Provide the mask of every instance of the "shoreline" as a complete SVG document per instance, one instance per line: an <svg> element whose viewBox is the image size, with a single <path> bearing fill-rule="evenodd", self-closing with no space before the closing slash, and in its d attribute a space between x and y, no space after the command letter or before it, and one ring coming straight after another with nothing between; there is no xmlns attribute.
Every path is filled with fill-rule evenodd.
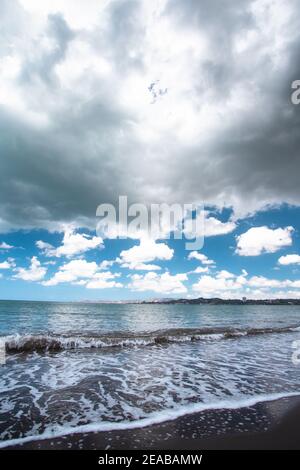
<svg viewBox="0 0 300 470"><path fill-rule="evenodd" d="M106 431L74 433L57 437L49 438L11 445L7 445L3 450L69 449L114 450L143 450L150 449L154 450L225 449L300 449L300 396L290 396L267 401L258 402L252 405L234 408L209 409L189 414L182 415L177 418L148 426Z"/></svg>

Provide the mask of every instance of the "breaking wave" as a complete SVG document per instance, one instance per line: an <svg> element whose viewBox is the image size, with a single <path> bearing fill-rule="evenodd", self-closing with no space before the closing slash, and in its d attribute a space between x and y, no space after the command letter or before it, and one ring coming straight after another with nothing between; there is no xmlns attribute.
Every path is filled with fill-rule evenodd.
<svg viewBox="0 0 300 470"><path fill-rule="evenodd" d="M29 352L36 352L57 351L77 349L92 349L134 347L157 345L186 342L222 340L266 334L300 332L300 325L274 328L259 328L239 329L205 328L201 329L193 328L185 328L163 330L147 333L138 334L126 332L103 334L76 335L78 334L62 335L49 334L45 335L15 335L0 337L0 341L5 344L6 353L11 354Z"/></svg>

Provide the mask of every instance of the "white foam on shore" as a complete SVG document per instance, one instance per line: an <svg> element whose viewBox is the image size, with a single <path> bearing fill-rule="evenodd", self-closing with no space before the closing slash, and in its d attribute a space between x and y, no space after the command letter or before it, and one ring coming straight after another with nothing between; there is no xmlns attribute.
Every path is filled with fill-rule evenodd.
<svg viewBox="0 0 300 470"><path fill-rule="evenodd" d="M107 422L99 423L94 423L73 427L67 427L59 426L51 431L47 431L39 435L35 435L18 438L0 442L0 449L32 442L53 439L75 434L93 433L115 431L120 431L138 429L162 423L169 421L173 421L183 416L204 411L226 409L234 410L247 407L253 406L259 403L269 402L285 398L300 397L300 392L293 392L291 393L279 393L249 397L239 401L222 400L216 403L207 404L201 403L190 405L174 410L166 410L152 414L151 416L139 420L114 423Z"/></svg>

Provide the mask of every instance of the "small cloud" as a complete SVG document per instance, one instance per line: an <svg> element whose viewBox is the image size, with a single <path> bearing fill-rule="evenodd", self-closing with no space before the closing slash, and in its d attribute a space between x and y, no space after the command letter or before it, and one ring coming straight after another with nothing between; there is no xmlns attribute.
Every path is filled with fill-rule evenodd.
<svg viewBox="0 0 300 470"><path fill-rule="evenodd" d="M10 269L11 267L10 263L7 261L3 261L5 262L1 262L0 265L0 269Z"/></svg>
<svg viewBox="0 0 300 470"><path fill-rule="evenodd" d="M64 234L62 245L57 248L50 244L41 240L36 242L36 246L42 251L45 256L50 257L63 257L61 256L71 257L76 255L81 254L93 249L103 247L103 242L102 238L95 236L93 237L89 235L85 234L75 233L74 229L67 229Z"/></svg>
<svg viewBox="0 0 300 470"><path fill-rule="evenodd" d="M246 232L235 238L237 241L236 253L241 256L257 256L266 253L273 253L284 247L292 245L292 235L294 228L290 226L283 228L271 229L266 226L259 227L253 227Z"/></svg>
<svg viewBox="0 0 300 470"><path fill-rule="evenodd" d="M300 264L300 256L297 254L288 254L290 255L282 256L280 257L278 261L279 264L282 265Z"/></svg>
<svg viewBox="0 0 300 470"><path fill-rule="evenodd" d="M5 242L1 242L3 243L0 243L0 249L3 250L9 250L14 248L14 246L10 245Z"/></svg>
<svg viewBox="0 0 300 470"><path fill-rule="evenodd" d="M193 274L202 274L207 273L209 272L209 268L207 265L206 267L198 266L195 270L190 273Z"/></svg>
<svg viewBox="0 0 300 470"><path fill-rule="evenodd" d="M214 261L210 259L205 255L196 251L191 251L193 252L189 253L188 258L189 260L194 259L195 259L201 262L202 264L207 265L214 265L215 263Z"/></svg>
<svg viewBox="0 0 300 470"><path fill-rule="evenodd" d="M172 275L168 272L166 272L160 275L154 272L150 272L143 275L135 274L130 277L132 281L129 286L132 290L141 292L146 291L152 291L158 293L169 294L173 294L186 293L187 289L183 283L183 282L187 280L187 273Z"/></svg>
<svg viewBox="0 0 300 470"><path fill-rule="evenodd" d="M16 279L20 279L26 281L40 281L44 278L47 271L47 269L41 265L40 261L35 256L31 258L31 261L30 266L28 269L22 268L15 268L16 275L15 273L14 278Z"/></svg>
<svg viewBox="0 0 300 470"><path fill-rule="evenodd" d="M142 239L139 245L133 247L127 250L123 250L120 254L120 258L117 259L117 262L123 267L134 270L158 270L161 268L159 266L151 264L146 264L156 260L167 261L173 259L174 250L170 248L166 243L157 243L153 240L149 239Z"/></svg>
<svg viewBox="0 0 300 470"><path fill-rule="evenodd" d="M103 272L99 272L100 268L95 261L89 262L83 259L76 259L78 260L73 260L60 266L58 270L51 279L41 282L45 286L55 286L62 283L70 283L74 285L86 286L89 289L100 289L116 287L122 287L121 283L115 282L115 278L119 277L119 274L112 273L108 271Z"/></svg>

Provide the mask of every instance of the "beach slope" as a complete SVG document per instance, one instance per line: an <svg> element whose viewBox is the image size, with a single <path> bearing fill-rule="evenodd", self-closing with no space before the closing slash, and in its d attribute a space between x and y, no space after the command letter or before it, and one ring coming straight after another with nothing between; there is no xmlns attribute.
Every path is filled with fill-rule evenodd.
<svg viewBox="0 0 300 470"><path fill-rule="evenodd" d="M142 428L94 433L77 433L61 437L29 442L21 445L10 446L6 449L93 449L101 450L148 449L174 449L179 450L198 449L202 450L209 449L300 449L300 397L290 397L256 404L252 406L235 409L208 410L197 413L185 415L174 420Z"/></svg>

